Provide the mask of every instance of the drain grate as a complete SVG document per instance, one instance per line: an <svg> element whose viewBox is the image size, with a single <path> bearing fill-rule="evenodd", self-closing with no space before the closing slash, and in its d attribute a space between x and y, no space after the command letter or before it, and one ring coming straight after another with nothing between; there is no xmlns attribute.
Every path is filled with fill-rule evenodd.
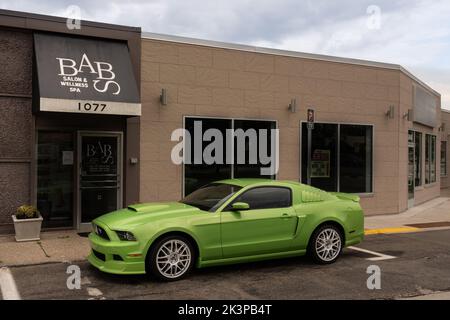
<svg viewBox="0 0 450 320"><path fill-rule="evenodd" d="M446 221L442 222L437 222L425 223L409 224L405 226L407 226L419 228L425 229L423 228L431 228L446 227L450 227L450 223L449 221Z"/></svg>

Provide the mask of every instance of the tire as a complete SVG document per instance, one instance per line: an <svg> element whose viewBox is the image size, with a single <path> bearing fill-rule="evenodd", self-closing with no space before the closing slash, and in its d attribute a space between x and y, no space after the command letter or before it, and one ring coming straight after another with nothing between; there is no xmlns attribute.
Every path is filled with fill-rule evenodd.
<svg viewBox="0 0 450 320"><path fill-rule="evenodd" d="M195 261L195 250L190 240L185 237L177 235L168 236L158 240L151 248L148 256L147 254L147 268L154 277L162 281L174 281L179 280L187 276L192 269Z"/></svg>
<svg viewBox="0 0 450 320"><path fill-rule="evenodd" d="M309 245L308 251L310 255L315 262L319 264L331 264L335 262L339 257L342 251L343 247L343 241L344 241L342 233L340 229L334 225L330 224L327 224L322 226L315 230L311 238Z"/></svg>

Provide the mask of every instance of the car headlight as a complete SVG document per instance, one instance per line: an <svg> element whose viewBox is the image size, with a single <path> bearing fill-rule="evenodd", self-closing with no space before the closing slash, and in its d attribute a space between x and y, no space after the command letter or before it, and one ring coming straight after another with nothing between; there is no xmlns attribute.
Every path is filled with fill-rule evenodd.
<svg viewBox="0 0 450 320"><path fill-rule="evenodd" d="M121 241L137 241L137 240L134 235L130 232L126 231L114 231L116 232L118 236Z"/></svg>

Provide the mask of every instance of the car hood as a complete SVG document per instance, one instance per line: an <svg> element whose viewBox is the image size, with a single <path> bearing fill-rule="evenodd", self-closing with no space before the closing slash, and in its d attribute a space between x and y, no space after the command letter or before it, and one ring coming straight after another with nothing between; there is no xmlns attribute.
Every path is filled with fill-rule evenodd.
<svg viewBox="0 0 450 320"><path fill-rule="evenodd" d="M99 222L106 225L112 229L132 228L134 226L153 221L170 218L174 218L194 214L199 213L200 209L192 206L177 202L162 202L158 203L147 203L130 205L126 208L103 215L94 220L94 223Z"/></svg>

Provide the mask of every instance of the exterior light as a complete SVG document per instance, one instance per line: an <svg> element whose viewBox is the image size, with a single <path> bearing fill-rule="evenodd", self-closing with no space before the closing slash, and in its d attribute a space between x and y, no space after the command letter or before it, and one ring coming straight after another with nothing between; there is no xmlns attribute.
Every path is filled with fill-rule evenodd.
<svg viewBox="0 0 450 320"><path fill-rule="evenodd" d="M391 105L385 115L386 115L387 118L392 119L394 118L395 107L392 105Z"/></svg>
<svg viewBox="0 0 450 320"><path fill-rule="evenodd" d="M297 111L297 103L295 98L293 99L292 99L290 104L289 105L288 110L292 113L296 113Z"/></svg>
<svg viewBox="0 0 450 320"><path fill-rule="evenodd" d="M167 89L162 88L164 89L161 90L160 101L161 105L166 106L167 104Z"/></svg>
<svg viewBox="0 0 450 320"><path fill-rule="evenodd" d="M404 120L405 118L409 121L413 121L413 118L414 114L413 109L408 109L407 114L406 112L403 116Z"/></svg>

